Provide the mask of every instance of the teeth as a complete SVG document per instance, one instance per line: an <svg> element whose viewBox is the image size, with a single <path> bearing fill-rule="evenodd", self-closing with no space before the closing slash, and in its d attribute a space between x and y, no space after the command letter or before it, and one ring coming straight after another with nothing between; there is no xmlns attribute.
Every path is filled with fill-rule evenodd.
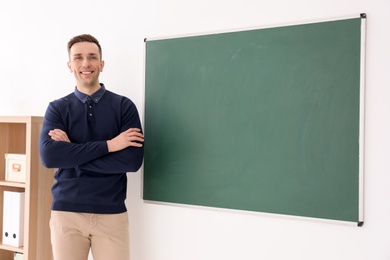
<svg viewBox="0 0 390 260"><path fill-rule="evenodd" d="M81 74L88 75L92 73L93 72L81 72Z"/></svg>

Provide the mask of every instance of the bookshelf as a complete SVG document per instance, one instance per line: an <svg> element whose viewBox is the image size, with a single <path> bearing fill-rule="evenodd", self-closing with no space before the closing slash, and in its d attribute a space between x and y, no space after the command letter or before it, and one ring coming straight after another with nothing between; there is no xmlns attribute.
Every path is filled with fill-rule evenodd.
<svg viewBox="0 0 390 260"><path fill-rule="evenodd" d="M13 260L15 251L24 255L24 260L53 260L50 239L50 231L49 224L52 198L51 193L51 188L54 181L53 176L54 170L45 168L40 161L38 149L38 141L43 122L43 117L27 116L0 116L0 220L0 230L3 234L3 191L14 191L25 192L24 225L24 245L21 247L14 247L2 244L2 235L0 237L0 260ZM4 157L5 153L26 154L26 182L22 183L5 181L5 161Z"/></svg>

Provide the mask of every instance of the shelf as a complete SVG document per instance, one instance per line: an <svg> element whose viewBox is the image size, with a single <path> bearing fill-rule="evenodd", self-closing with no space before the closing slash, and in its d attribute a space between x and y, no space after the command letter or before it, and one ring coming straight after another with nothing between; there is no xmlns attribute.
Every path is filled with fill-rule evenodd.
<svg viewBox="0 0 390 260"><path fill-rule="evenodd" d="M25 185L27 184L18 182L4 181L0 181L0 186L13 187L20 188L24 188L27 186Z"/></svg>
<svg viewBox="0 0 390 260"><path fill-rule="evenodd" d="M7 245L1 244L0 245L0 249L4 250L9 251L20 253L24 254L22 253L24 253L24 248L22 247L15 247Z"/></svg>
<svg viewBox="0 0 390 260"><path fill-rule="evenodd" d="M41 123L43 122L43 118L42 117L34 116L0 116L0 122L3 123Z"/></svg>
<svg viewBox="0 0 390 260"><path fill-rule="evenodd" d="M53 260L51 249L49 224L52 200L51 193L51 188L54 183L53 173L55 169L47 169L40 162L38 145L39 141L39 137L43 123L43 117L27 116L0 116L0 260L14 260L14 253L22 253L24 260ZM4 207L3 205L4 191L10 191L25 192L24 219L24 239L22 247L15 247L2 244L3 220ZM3 156L6 154L26 154L26 183L6 181L6 161Z"/></svg>

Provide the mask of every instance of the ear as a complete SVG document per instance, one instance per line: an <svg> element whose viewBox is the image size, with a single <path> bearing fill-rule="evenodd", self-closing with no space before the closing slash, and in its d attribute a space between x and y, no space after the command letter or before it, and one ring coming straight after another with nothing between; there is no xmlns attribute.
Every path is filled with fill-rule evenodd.
<svg viewBox="0 0 390 260"><path fill-rule="evenodd" d="M102 72L104 67L104 63L105 65L104 60L102 60L100 66L100 72Z"/></svg>
<svg viewBox="0 0 390 260"><path fill-rule="evenodd" d="M69 61L68 60L67 65L71 73L73 73L73 70L71 66L71 62Z"/></svg>

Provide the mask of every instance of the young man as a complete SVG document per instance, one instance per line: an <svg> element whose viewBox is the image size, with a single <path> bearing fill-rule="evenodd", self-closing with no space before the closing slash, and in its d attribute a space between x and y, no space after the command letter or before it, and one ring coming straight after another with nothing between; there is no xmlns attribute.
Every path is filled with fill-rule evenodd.
<svg viewBox="0 0 390 260"><path fill-rule="evenodd" d="M99 75L104 66L101 47L97 39L90 35L79 35L71 39L68 44L69 61L68 65L70 72L74 74L76 81L76 86L74 92L49 104L45 116L39 144L39 149L42 162L46 167L59 169L55 174L55 183L52 189L53 200L51 220L50 221L52 246L55 260L87 260L90 248L95 260L119 259L128 260L129 256L128 216L125 204L127 185L127 179L126 172L136 172L141 166L143 159L143 144L144 138L137 108L131 100L125 97L106 90L104 85L99 82Z"/></svg>

